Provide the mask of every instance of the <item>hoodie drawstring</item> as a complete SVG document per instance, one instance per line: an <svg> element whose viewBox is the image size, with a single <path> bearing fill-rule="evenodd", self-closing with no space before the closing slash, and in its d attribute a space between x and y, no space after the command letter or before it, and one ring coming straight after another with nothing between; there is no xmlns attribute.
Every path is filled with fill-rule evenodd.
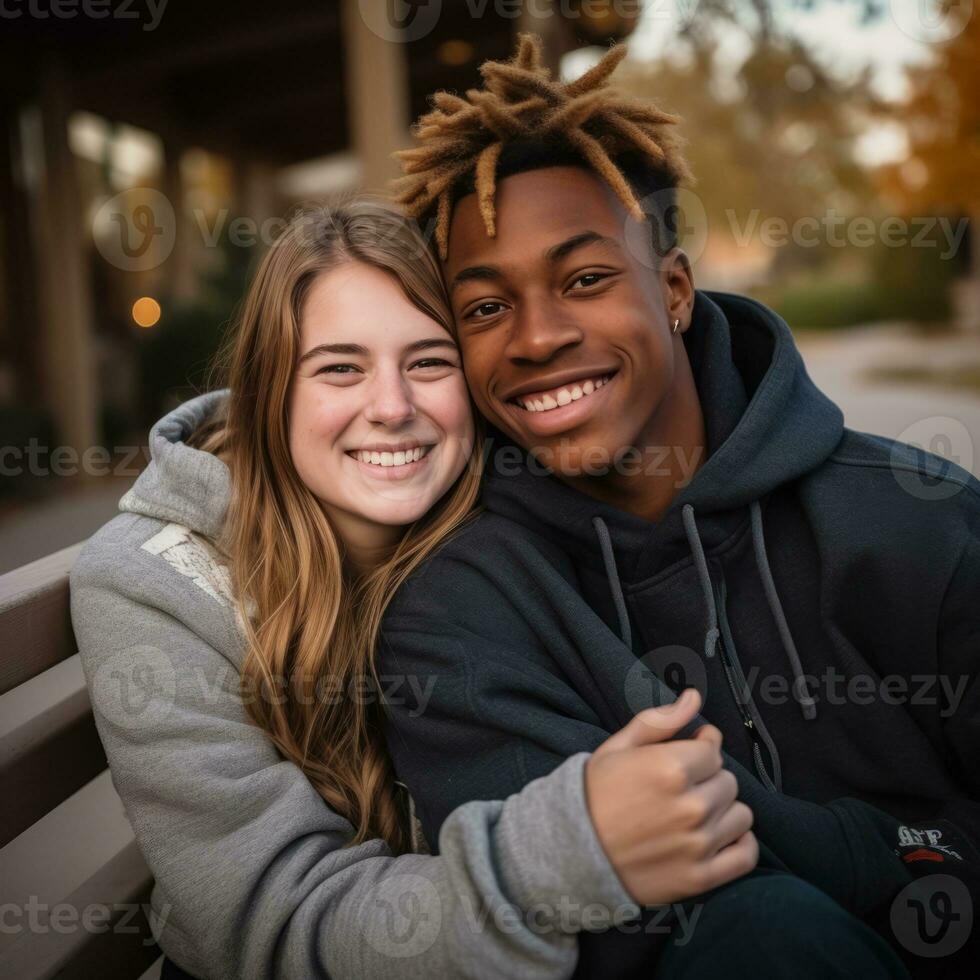
<svg viewBox="0 0 980 980"><path fill-rule="evenodd" d="M703 593L707 614L707 623L705 637L705 654L707 658L713 657L719 634L717 609L712 584L702 543L699 536L694 516L694 509L689 503L682 508L682 518L685 531Z"/></svg>
<svg viewBox="0 0 980 980"><path fill-rule="evenodd" d="M627 648L632 649L630 622L616 565L614 553L608 528L601 517L595 516L592 522L598 538L610 590L618 616L621 637Z"/></svg>
<svg viewBox="0 0 980 980"><path fill-rule="evenodd" d="M762 521L761 508L757 500L750 504L751 528L755 558L769 609L775 621L781 642L794 676L793 690L804 720L813 720L816 716L816 703L808 693L802 665L777 592L767 556ZM713 657L720 633L717 607L704 549L697 528L693 505L685 504L682 509L683 524L703 594L707 617L704 653L707 658ZM592 521L599 542L607 578L619 621L620 635L627 647L632 648L630 623L608 527L601 517L595 516Z"/></svg>
<svg viewBox="0 0 980 980"><path fill-rule="evenodd" d="M794 692L805 720L813 720L816 716L816 703L808 693L802 665L777 592L766 552L762 521L761 508L758 501L753 501L750 506L750 510L753 544L756 562L770 610L776 623L785 653L790 662L794 676Z"/></svg>

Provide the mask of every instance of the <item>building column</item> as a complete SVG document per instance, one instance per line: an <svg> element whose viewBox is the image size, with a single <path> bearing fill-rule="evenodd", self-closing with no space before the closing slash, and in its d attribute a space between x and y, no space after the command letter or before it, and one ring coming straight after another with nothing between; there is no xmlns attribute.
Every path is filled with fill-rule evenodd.
<svg viewBox="0 0 980 980"><path fill-rule="evenodd" d="M43 402L37 303L30 223L30 206L24 183L20 112L17 106L5 103L0 111L0 199L3 269L1 270L6 338L2 341L11 362L3 367L8 376L0 380L0 403L8 394L21 404L37 407Z"/></svg>
<svg viewBox="0 0 980 980"><path fill-rule="evenodd" d="M198 224L195 217L188 208L181 165L183 145L177 138L163 135L163 181L164 193L173 207L176 222L174 246L163 267L168 298L180 304L191 302L195 297L197 289L197 261L195 236L198 232Z"/></svg>
<svg viewBox="0 0 980 980"><path fill-rule="evenodd" d="M43 155L37 197L39 245L35 259L38 278L38 303L41 314L45 403L50 407L61 443L72 447L79 453L99 442L100 431L91 285L89 276L87 238L91 231L85 227L75 161L68 143L71 83L61 66L51 61L43 66L40 93L40 139Z"/></svg>
<svg viewBox="0 0 980 980"><path fill-rule="evenodd" d="M347 97L352 148L361 163L363 188L375 191L383 191L388 180L399 175L398 163L390 157L392 152L409 144L409 75L406 44L383 40L368 27L361 15L358 0L343 0L341 13Z"/></svg>

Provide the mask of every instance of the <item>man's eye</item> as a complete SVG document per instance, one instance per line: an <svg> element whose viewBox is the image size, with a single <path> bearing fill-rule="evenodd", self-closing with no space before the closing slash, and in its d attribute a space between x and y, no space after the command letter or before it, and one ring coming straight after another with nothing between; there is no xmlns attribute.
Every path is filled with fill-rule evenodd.
<svg viewBox="0 0 980 980"><path fill-rule="evenodd" d="M581 288L587 288L596 284L607 278L607 276L599 273L588 273L580 276L573 282L572 286L573 290L579 283L583 284Z"/></svg>
<svg viewBox="0 0 980 980"><path fill-rule="evenodd" d="M496 302L485 302L474 308L469 315L479 317L486 317L494 315L503 308L503 304Z"/></svg>

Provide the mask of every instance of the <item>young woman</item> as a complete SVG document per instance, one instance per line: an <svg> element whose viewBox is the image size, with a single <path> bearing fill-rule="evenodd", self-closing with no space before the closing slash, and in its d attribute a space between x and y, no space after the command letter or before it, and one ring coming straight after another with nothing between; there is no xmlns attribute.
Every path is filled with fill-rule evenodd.
<svg viewBox="0 0 980 980"><path fill-rule="evenodd" d="M758 853L746 808L735 800L734 780L722 770L718 730L706 725L690 739L667 741L697 715L696 692L670 706L644 712L590 756L582 752L505 801L471 802L454 811L441 830L438 856L415 853L406 801L397 789L379 730L380 697L395 702L407 690L424 704L426 678L377 675L373 651L383 610L400 583L473 512L480 476L480 445L437 264L414 226L391 207L357 199L339 208L301 211L263 259L243 305L226 364L228 388L193 399L158 422L150 434L151 463L120 504L121 513L89 541L71 575L73 621L96 718L116 785L154 879L152 926L168 958L163 976L250 977L569 976L576 964L578 930L631 919L639 904L673 903L735 878L753 868ZM724 819L725 834L705 835L704 814L668 775L684 770Z"/></svg>

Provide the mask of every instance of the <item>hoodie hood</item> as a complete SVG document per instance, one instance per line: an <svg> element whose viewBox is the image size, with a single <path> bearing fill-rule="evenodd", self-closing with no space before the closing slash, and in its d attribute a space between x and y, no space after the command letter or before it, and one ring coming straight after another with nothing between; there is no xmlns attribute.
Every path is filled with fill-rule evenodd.
<svg viewBox="0 0 980 980"><path fill-rule="evenodd" d="M842 413L811 382L786 322L759 302L731 294L697 292L685 342L705 419L707 458L689 484L680 490L662 518L654 523L596 500L541 472L522 450L523 464L507 472L492 458L482 500L489 509L558 542L584 566L598 572L614 608L620 637L628 648L634 648L628 599L633 584L651 580L668 566L691 559L701 593L704 657L710 659L725 640L724 592L712 577L707 557L747 520L750 524L755 562L765 599L793 677L793 691L804 719L813 720L816 706L806 689L804 670L781 603L768 558L760 500L777 487L794 481L821 465L840 442L844 432ZM774 761L778 787L778 754L766 731L760 733ZM756 711L752 704L743 704L747 720Z"/></svg>
<svg viewBox="0 0 980 980"><path fill-rule="evenodd" d="M712 515L746 507L772 490L817 468L831 454L843 435L843 414L810 380L786 322L762 304L734 294L696 291L691 325L684 337L704 413L708 455L691 482L681 490L657 525L594 499L541 472L521 449L519 467L494 465L494 451L507 446L513 459L514 444L504 435L493 430L489 470L482 499L488 509L524 525L551 530L576 552L576 539L587 552L595 553L594 516L607 523L616 552L625 562L620 571L627 580L654 572L641 557L655 550L666 562L681 555L672 551L672 540L685 552L682 512L685 504L694 507L706 544L731 529L727 521L715 522Z"/></svg>
<svg viewBox="0 0 980 980"><path fill-rule="evenodd" d="M208 419L222 406L229 392L225 389L204 394L185 402L155 423L149 434L150 463L119 503L120 510L182 525L212 540L218 537L223 526L231 494L230 473L225 463L213 455L187 446L184 442L196 428Z"/></svg>

